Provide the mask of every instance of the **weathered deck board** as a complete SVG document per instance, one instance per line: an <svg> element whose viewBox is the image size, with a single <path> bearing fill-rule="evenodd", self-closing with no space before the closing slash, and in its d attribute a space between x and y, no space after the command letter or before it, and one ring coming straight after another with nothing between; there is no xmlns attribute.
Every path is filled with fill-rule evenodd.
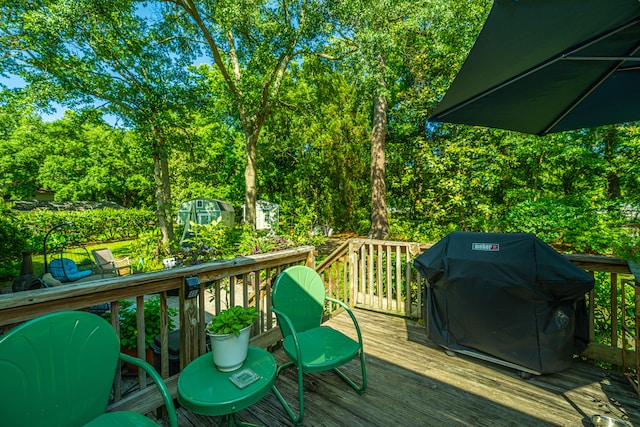
<svg viewBox="0 0 640 427"><path fill-rule="evenodd" d="M369 385L363 397L357 394L332 373L308 375L305 380L305 426L486 426L591 426L588 417L597 413L624 419L632 426L640 427L640 402L628 382L619 374L577 361L569 370L556 374L537 376L525 381L512 369L466 356L447 356L440 347L429 342L423 327L400 318L358 310L356 314L364 336ZM271 391L261 402L238 414L243 420L272 427L292 425ZM286 371L277 380L277 388L297 408L295 372ZM202 417L180 409L179 420L181 427L218 425L219 417ZM330 321L331 325L346 332L350 320L344 313ZM347 365L346 371L358 378L359 364L355 360ZM274 353L279 363L286 358L281 349Z"/></svg>

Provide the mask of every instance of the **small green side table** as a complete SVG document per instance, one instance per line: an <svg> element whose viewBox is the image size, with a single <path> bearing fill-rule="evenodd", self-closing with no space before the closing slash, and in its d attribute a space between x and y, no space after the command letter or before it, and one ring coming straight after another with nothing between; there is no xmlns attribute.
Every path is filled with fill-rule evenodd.
<svg viewBox="0 0 640 427"><path fill-rule="evenodd" d="M274 383L276 375L276 362L272 354L265 350L249 346L247 358L241 368L232 372L220 372L215 366L210 352L203 355L188 364L180 374L178 381L178 400L181 406L198 414L213 416L225 416L220 424L247 426L253 426L239 420L236 413L259 401L269 392ZM242 389L237 386L229 379L233 374L248 368L261 377L255 382Z"/></svg>

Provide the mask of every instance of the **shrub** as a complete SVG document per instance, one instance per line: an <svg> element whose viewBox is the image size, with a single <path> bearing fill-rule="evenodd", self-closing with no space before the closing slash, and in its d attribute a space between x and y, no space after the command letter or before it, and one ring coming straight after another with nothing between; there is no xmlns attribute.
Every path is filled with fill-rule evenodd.
<svg viewBox="0 0 640 427"><path fill-rule="evenodd" d="M71 221L74 240L84 242L92 242L122 240L132 239L149 229L149 223L153 221L154 215L152 211L137 209L122 209L107 208L100 209L69 211L55 211L39 210L15 213L16 222L29 231L29 249L36 251L41 251L46 233L58 224Z"/></svg>
<svg viewBox="0 0 640 427"><path fill-rule="evenodd" d="M19 275L22 257L22 251L30 249L29 244L29 231L17 218L16 213L11 210L11 205L3 202L0 205L0 283L6 283L10 282Z"/></svg>
<svg viewBox="0 0 640 427"><path fill-rule="evenodd" d="M136 309L136 304L128 300L119 300L120 309L119 313L120 327L120 342L123 347L129 349L133 349L137 348L137 339L138 335ZM160 300L158 296L145 300L144 305L145 339L145 348L149 347L160 332ZM175 328L175 323L173 318L178 313L177 309L172 308L168 308L168 326L169 332ZM110 319L110 313L102 314L106 319Z"/></svg>

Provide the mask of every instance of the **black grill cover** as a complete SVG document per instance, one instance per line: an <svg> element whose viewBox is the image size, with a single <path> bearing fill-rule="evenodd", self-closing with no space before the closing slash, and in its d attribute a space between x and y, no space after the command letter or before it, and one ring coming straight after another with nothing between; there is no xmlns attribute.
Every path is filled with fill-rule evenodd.
<svg viewBox="0 0 640 427"><path fill-rule="evenodd" d="M594 279L532 234L524 233L487 233L453 232L416 258L414 264L419 273L429 282L426 292L426 321L430 338L436 343L452 350L468 350L477 351L540 373L558 372L569 367L574 354L580 353L588 342L588 324L584 296L594 285Z"/></svg>

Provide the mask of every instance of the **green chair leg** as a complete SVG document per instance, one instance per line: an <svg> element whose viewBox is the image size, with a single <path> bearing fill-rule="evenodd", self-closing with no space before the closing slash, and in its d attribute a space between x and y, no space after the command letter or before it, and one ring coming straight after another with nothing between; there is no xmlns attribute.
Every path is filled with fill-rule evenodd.
<svg viewBox="0 0 640 427"><path fill-rule="evenodd" d="M218 425L218 427L224 427L222 426L231 427L235 426L246 427L264 427L262 426L242 421L238 417L236 413L231 413L233 414L228 414L224 416Z"/></svg>
<svg viewBox="0 0 640 427"><path fill-rule="evenodd" d="M278 367L277 371L276 376L277 377L283 369L294 366L297 368L298 378L299 413L297 417L290 406L286 401L275 385L272 388L276 396L291 419L296 426L301 424L304 416L304 406L303 383L303 374L302 370L297 367L293 362L288 362Z"/></svg>
<svg viewBox="0 0 640 427"><path fill-rule="evenodd" d="M354 381L337 368L333 369L334 372L348 384L357 392L361 395L363 395L367 387L367 380L365 362L364 354L361 350L360 354L360 358L362 377L362 386L357 385Z"/></svg>
<svg viewBox="0 0 640 427"><path fill-rule="evenodd" d="M278 367L276 375L277 377L282 370L293 366L297 368L298 378L298 386L299 408L297 417L290 406L286 401L275 385L272 388L274 393L293 422L296 426L301 424L304 417L304 406L303 373L301 369L296 366L294 362L288 362ZM337 368L333 369L334 372L356 391L359 395L363 395L367 386L367 380L364 353L360 351L360 358L362 377L362 386L357 385L354 381Z"/></svg>

